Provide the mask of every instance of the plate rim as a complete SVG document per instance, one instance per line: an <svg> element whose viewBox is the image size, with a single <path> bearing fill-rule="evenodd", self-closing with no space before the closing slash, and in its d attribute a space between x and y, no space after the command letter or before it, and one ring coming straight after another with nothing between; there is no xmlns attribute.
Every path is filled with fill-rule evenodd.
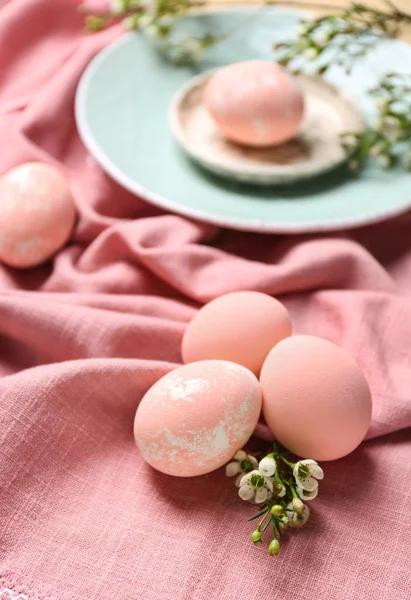
<svg viewBox="0 0 411 600"><path fill-rule="evenodd" d="M220 215L214 215L200 209L186 207L144 187L136 182L112 162L100 148L91 131L85 113L87 93L92 77L102 62L119 47L126 43L128 39L135 36L135 32L131 32L122 36L98 52L87 65L82 74L76 89L74 101L74 115L80 139L86 148L108 175L127 190L158 207L189 218L218 226L236 230L261 233L292 234L302 234L339 231L346 229L354 229L380 223L407 213L411 208L411 197L400 207L393 208L374 216L349 218L331 223L325 223L321 221L308 224L289 224L268 222L258 219L250 219L246 220ZM217 8L205 11L201 11L196 14L218 14L230 12L246 12L256 8L253 4L240 7ZM290 9L285 12L301 15L307 14L307 11ZM284 12L284 7L265 7L273 12L280 10ZM410 48L409 44L399 40L403 44Z"/></svg>

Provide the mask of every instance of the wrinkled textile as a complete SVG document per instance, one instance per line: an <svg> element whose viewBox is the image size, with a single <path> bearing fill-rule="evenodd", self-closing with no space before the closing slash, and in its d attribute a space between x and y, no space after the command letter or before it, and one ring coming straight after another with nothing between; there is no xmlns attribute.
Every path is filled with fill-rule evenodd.
<svg viewBox="0 0 411 600"><path fill-rule="evenodd" d="M0 8L0 168L2 172L26 160L44 160L67 170L80 216L70 243L47 265L24 272L0 266L0 598L72 600L233 600L241 597L247 600L408 600L411 596L411 517L411 370L411 220L409 216L371 228L327 236L286 237L229 232L163 212L128 193L110 180L87 154L75 130L72 102L79 77L93 54L121 33L118 28L86 37L72 0L11 0ZM365 371L371 385L375 406L369 439L347 458L323 465L326 475L308 527L289 536L278 558L268 557L265 547L254 548L249 539L251 509L241 501L222 470L196 479L171 478L152 471L142 460L132 439L132 421L139 400L153 382L181 362L180 344L185 325L201 304L227 291L252 289L278 296L290 310L296 333L311 333L336 342L352 354Z"/></svg>

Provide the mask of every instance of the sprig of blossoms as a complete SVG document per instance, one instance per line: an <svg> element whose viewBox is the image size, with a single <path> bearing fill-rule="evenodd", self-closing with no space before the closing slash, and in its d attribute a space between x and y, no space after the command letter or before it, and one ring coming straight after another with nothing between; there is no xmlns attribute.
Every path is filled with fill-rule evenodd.
<svg viewBox="0 0 411 600"><path fill-rule="evenodd" d="M276 444L273 451L266 455L258 462L254 456L241 450L236 453L232 461L226 467L227 476L237 475L236 483L239 488L238 493L241 499L253 504L261 504L260 509L249 521L259 519L257 526L250 535L251 539L254 544L262 543L263 533L271 526L272 538L268 547L268 554L277 555L280 551L280 541L287 529L303 527L308 521L310 514L310 509L303 501L311 501L318 495L319 483L324 477L324 472L317 462L311 459L305 459L293 463L286 458L287 452L279 449Z"/></svg>
<svg viewBox="0 0 411 600"><path fill-rule="evenodd" d="M356 61L364 56L384 37L397 38L404 26L411 23L411 14L400 9L390 0L385 0L386 9L377 9L355 2L339 13L301 22L296 37L278 43L274 46L277 61L297 73L307 66L307 62L312 64L311 70L318 75L323 75L332 65L339 65L349 73ZM411 75L391 73L387 75L375 89L369 93L376 98L377 118L364 131L343 133L341 142L350 156L348 167L353 172L358 171L369 158L374 159L380 168L387 169L400 164L407 170L411 170Z"/></svg>
<svg viewBox="0 0 411 600"><path fill-rule="evenodd" d="M160 51L176 64L190 63L198 61L204 50L216 42L217 38L211 34L195 37L183 35L171 40L171 34L177 20L194 8L205 4L200 0L85 0L84 4L80 6L80 11L86 14L85 21L86 30L90 32L97 32L114 23L122 21L126 29L139 31L152 41Z"/></svg>
<svg viewBox="0 0 411 600"><path fill-rule="evenodd" d="M297 37L277 43L274 47L277 61L283 65L293 67L302 56L309 61L315 61L316 72L321 75L331 66L336 64L342 66L349 74L354 63L368 53L384 36L393 38L398 37L405 25L411 23L411 15L397 8L391 0L385 0L386 9L376 9L358 2L354 2L346 9L336 14L302 21L297 33Z"/></svg>
<svg viewBox="0 0 411 600"><path fill-rule="evenodd" d="M348 132L343 134L342 143L351 153L351 158L348 164L351 171L358 171L368 158L374 159L380 167L386 169L401 164L404 169L411 170L411 74L404 74L388 73L377 87L371 90L370 94L376 98L376 117L370 127L361 132L352 133Z"/></svg>

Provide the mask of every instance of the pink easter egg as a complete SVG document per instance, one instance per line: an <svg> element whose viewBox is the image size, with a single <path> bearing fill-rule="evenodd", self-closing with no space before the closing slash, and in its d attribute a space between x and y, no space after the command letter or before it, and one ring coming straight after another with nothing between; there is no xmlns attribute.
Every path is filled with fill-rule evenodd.
<svg viewBox="0 0 411 600"><path fill-rule="evenodd" d="M134 427L135 439L143 457L152 467L166 474L183 477L202 475L219 468L231 459L237 450L241 449L251 436L259 418L261 407L261 393L258 381L254 375L242 366L225 361L211 360L194 363L180 367L164 376L151 387L141 401L136 413Z"/></svg>
<svg viewBox="0 0 411 600"><path fill-rule="evenodd" d="M262 365L268 353L275 344L292 333L292 326L288 311L279 301L269 295L252 291L243 291L226 294L217 298L202 307L187 327L182 342L182 350L183 362L187 363L201 360L212 359L228 360L242 365L258 375Z"/></svg>
<svg viewBox="0 0 411 600"><path fill-rule="evenodd" d="M308 335L298 335L282 341L274 347L267 357L261 370L260 381L263 393L263 412L266 422L276 438L287 448L300 457L323 461L338 459L352 452L363 440L370 426L372 409L371 393L363 372L351 357L341 348L326 340Z"/></svg>
<svg viewBox="0 0 411 600"><path fill-rule="evenodd" d="M68 182L65 176L55 167L41 163L26 163L7 172L0 180L0 260L10 266L23 268L37 265L47 260L68 240L74 224L76 213Z"/></svg>
<svg viewBox="0 0 411 600"><path fill-rule="evenodd" d="M295 80L279 65L269 61L252 60L236 63L220 69L211 77L204 92L205 106L216 123L223 136L234 142L250 146L261 147L282 144L296 135L303 117L304 107L304 98Z"/></svg>

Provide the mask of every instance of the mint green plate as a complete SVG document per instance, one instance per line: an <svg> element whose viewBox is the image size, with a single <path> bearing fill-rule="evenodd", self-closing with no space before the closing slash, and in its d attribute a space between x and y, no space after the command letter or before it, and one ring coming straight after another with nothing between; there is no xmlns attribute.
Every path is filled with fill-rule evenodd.
<svg viewBox="0 0 411 600"><path fill-rule="evenodd" d="M197 73L221 65L251 58L271 58L273 41L293 34L302 12L267 8L215 12L183 19L179 28L190 33L210 32L217 34L233 27L235 32L223 42L208 51L197 67L174 67L164 61L147 40L138 34L128 34L99 54L89 65L81 79L76 96L76 119L80 135L90 152L110 175L127 189L168 210L198 219L236 229L264 232L296 233L356 227L380 221L403 213L411 208L411 175L403 170L383 171L370 165L357 177L351 177L344 166L308 182L268 189L227 183L203 171L187 158L178 146L170 133L167 120L169 103L177 89ZM367 97L367 90L375 84L387 70L411 72L411 47L400 41L384 40L366 60L356 67L350 77L335 67L328 77L331 82L341 87L359 102L368 116L372 114L372 105ZM235 28L242 21L247 21L246 25Z"/></svg>

